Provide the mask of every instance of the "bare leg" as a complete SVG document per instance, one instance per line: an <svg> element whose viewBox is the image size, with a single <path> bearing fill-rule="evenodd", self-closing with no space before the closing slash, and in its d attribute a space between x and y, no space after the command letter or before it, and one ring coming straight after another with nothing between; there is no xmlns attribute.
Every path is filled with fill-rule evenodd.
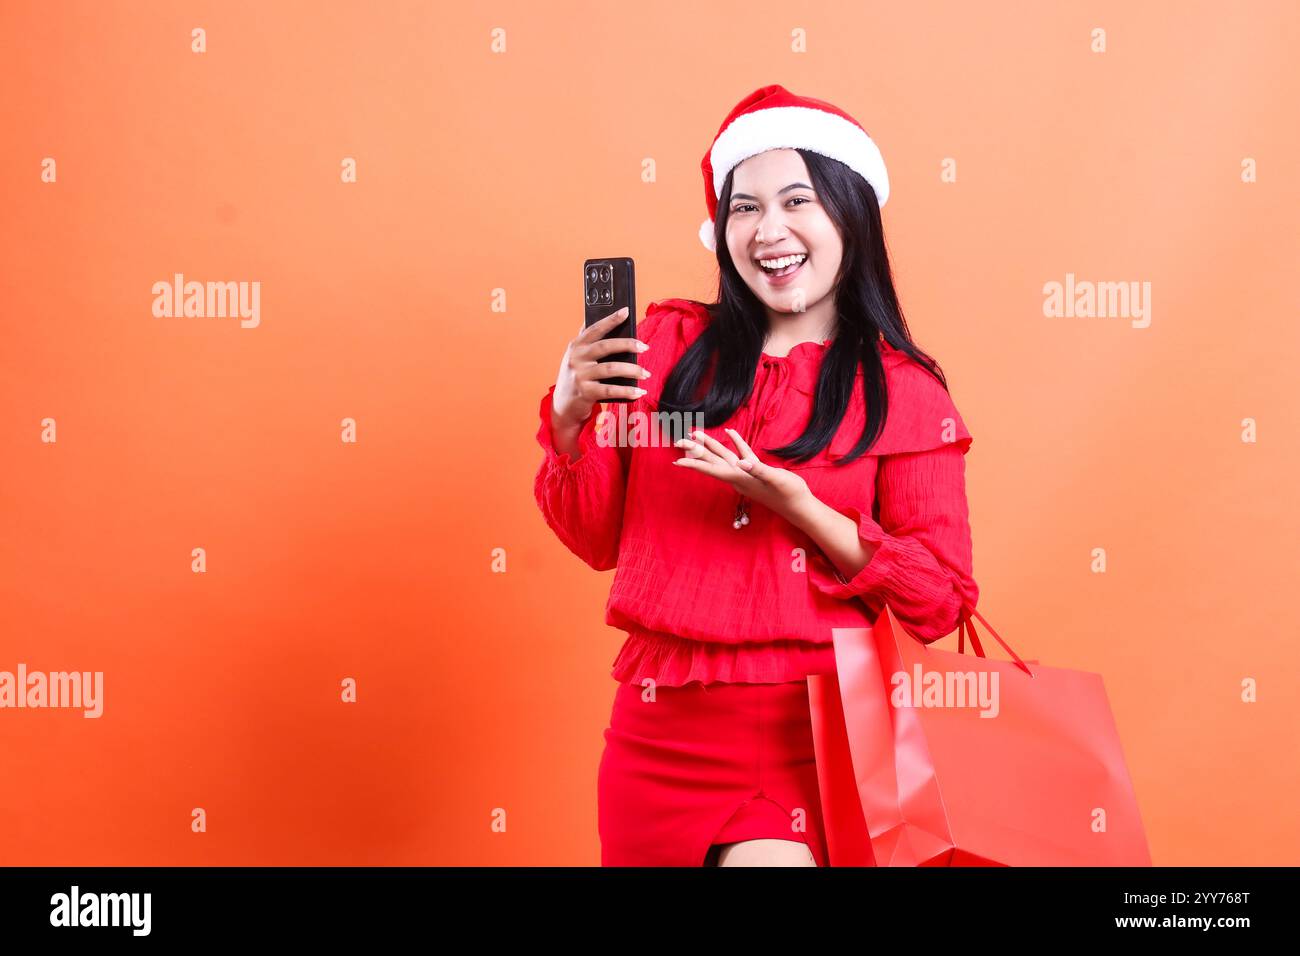
<svg viewBox="0 0 1300 956"><path fill-rule="evenodd" d="M817 865L809 847L804 842L780 839L756 839L721 845L717 866L813 866ZM715 856L711 850L710 857Z"/></svg>

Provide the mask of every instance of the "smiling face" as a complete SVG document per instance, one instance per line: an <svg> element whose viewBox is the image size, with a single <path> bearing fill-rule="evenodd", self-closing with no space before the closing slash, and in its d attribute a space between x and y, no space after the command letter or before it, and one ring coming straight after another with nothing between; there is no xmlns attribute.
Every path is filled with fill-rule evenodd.
<svg viewBox="0 0 1300 956"><path fill-rule="evenodd" d="M760 153L741 162L734 169L725 233L728 250L739 274L767 308L770 320L779 320L787 313L808 312L818 326L830 326L834 317L834 285L844 249L837 229L814 191L805 161L795 149L776 149ZM760 261L785 259L785 269L768 269Z"/></svg>

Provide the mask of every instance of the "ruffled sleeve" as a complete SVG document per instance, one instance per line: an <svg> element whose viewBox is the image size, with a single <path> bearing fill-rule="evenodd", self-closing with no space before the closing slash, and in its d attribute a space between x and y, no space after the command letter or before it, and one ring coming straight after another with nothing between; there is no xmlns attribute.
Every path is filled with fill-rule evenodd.
<svg viewBox="0 0 1300 956"><path fill-rule="evenodd" d="M627 476L632 448L601 442L597 425L602 403L597 403L578 434L578 457L557 451L551 427L554 385L550 385L539 406L539 422L536 438L545 453L534 480L534 497L547 524L566 547L595 570L608 570L616 567L623 516ZM643 356L649 356L664 343L659 332L668 325L664 320L676 313L653 302L644 321L638 323L637 338L652 346Z"/></svg>
<svg viewBox="0 0 1300 956"><path fill-rule="evenodd" d="M546 453L533 482L535 498L547 524L567 548L597 571L616 567L618 540L620 536L626 479L626 449L598 443L595 424L601 407L598 403L584 423L578 437L579 457L575 460L570 453L556 451L551 425L554 384L541 399L537 440Z"/></svg>
<svg viewBox="0 0 1300 956"><path fill-rule="evenodd" d="M931 374L910 360L899 361L894 352L886 362L889 402L887 423L871 453L879 456L875 494L879 521L851 506L837 510L856 521L860 538L876 547L870 562L848 581L820 551L811 552L809 572L813 584L823 593L838 599L862 599L877 611L885 601L898 619L916 638L928 643L954 631L963 605L974 607L978 600L978 587L973 577L972 546L965 482L965 456L973 441L948 392Z"/></svg>

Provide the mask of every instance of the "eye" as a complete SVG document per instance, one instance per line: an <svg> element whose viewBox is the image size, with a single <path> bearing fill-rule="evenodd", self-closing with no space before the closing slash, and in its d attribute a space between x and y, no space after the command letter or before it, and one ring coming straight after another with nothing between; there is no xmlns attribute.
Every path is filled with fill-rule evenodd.
<svg viewBox="0 0 1300 956"><path fill-rule="evenodd" d="M753 204L749 203L744 203L736 206L732 210L733 214L741 212L746 210L755 208ZM806 204L812 201L806 197L796 196L791 199L788 204L798 203L801 204Z"/></svg>

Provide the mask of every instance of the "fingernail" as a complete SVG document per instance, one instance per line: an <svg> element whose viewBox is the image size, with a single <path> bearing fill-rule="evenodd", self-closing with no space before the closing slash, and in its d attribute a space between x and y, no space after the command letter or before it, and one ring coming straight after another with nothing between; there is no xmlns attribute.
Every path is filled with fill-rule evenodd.
<svg viewBox="0 0 1300 956"><path fill-rule="evenodd" d="M617 314L625 316L629 313L629 307L624 307L619 310Z"/></svg>
<svg viewBox="0 0 1300 956"><path fill-rule="evenodd" d="M636 388L635 391L638 397L642 396L647 394L647 390L642 388Z"/></svg>
<svg viewBox="0 0 1300 956"><path fill-rule="evenodd" d="M650 347L646 343L642 342L638 342L637 347L637 352L643 352L647 351Z"/></svg>

